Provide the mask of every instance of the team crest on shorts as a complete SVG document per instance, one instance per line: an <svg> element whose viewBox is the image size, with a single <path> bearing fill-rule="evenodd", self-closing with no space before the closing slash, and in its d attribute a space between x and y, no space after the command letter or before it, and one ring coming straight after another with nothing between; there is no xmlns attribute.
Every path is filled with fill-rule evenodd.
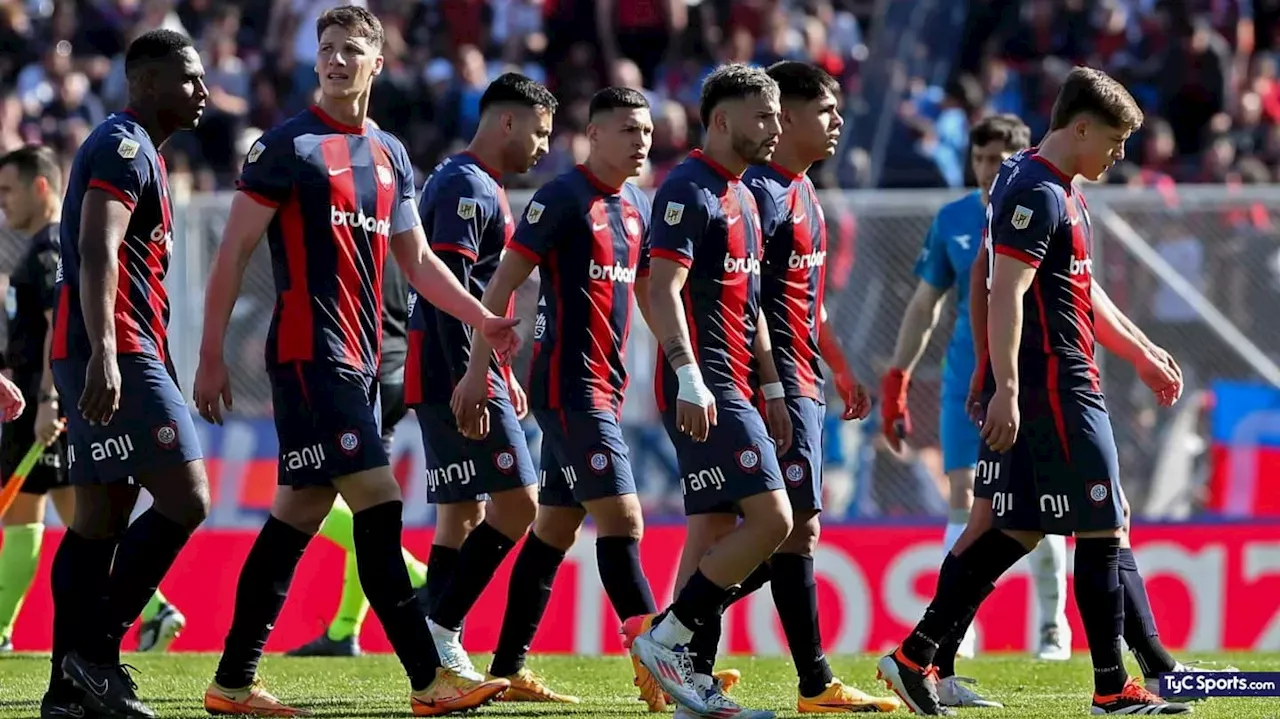
<svg viewBox="0 0 1280 719"><path fill-rule="evenodd" d="M597 474L602 474L610 467L610 460L609 455L602 451L597 450L591 453L588 458L588 464L591 470Z"/></svg>
<svg viewBox="0 0 1280 719"><path fill-rule="evenodd" d="M500 471L504 473L509 473L514 469L516 462L514 452L509 448L494 453L493 459L495 467Z"/></svg>
<svg viewBox="0 0 1280 719"><path fill-rule="evenodd" d="M337 441L338 446L341 451L348 456L352 456L359 450L360 444L360 440L359 436L355 431L347 430L339 434Z"/></svg>
<svg viewBox="0 0 1280 719"><path fill-rule="evenodd" d="M158 426L153 431L153 436L157 444L162 448L168 450L173 449L177 444L178 435L175 423L171 422L169 424Z"/></svg>
<svg viewBox="0 0 1280 719"><path fill-rule="evenodd" d="M786 481L793 486L799 486L806 478L806 471L805 462L798 460L793 460L785 464L783 470Z"/></svg>
<svg viewBox="0 0 1280 719"><path fill-rule="evenodd" d="M758 450L753 447L749 447L736 452L736 460L741 470L745 472L752 473L758 471L760 463L760 455Z"/></svg>
<svg viewBox="0 0 1280 719"><path fill-rule="evenodd" d="M1109 483L1104 481L1089 482L1088 489L1088 498L1090 502L1096 506L1100 506L1108 501L1110 497Z"/></svg>

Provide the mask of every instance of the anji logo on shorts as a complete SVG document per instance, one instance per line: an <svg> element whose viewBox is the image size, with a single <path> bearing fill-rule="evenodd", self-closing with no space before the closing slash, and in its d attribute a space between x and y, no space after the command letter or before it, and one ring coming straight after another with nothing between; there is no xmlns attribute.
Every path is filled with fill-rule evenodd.
<svg viewBox="0 0 1280 719"><path fill-rule="evenodd" d="M759 258L751 257L735 258L727 253L724 260L724 272L726 275L737 274L759 274L761 266Z"/></svg>
<svg viewBox="0 0 1280 719"><path fill-rule="evenodd" d="M1092 274L1092 262L1091 258L1079 259L1072 256L1069 267L1069 274L1072 276L1087 274Z"/></svg>
<svg viewBox="0 0 1280 719"><path fill-rule="evenodd" d="M389 236L391 229L390 219L379 219L374 216L366 216L362 210L355 212L346 212L336 207L331 205L331 224L336 227L350 227L362 230L368 234L382 236Z"/></svg>
<svg viewBox="0 0 1280 719"><path fill-rule="evenodd" d="M825 263L826 251L817 251L804 255L800 255L793 251L789 257L787 266L791 269L809 269L823 266Z"/></svg>
<svg viewBox="0 0 1280 719"><path fill-rule="evenodd" d="M591 259L589 267L589 277L593 280L601 280L631 284L635 282L637 272L635 268L625 266L619 263L603 266Z"/></svg>

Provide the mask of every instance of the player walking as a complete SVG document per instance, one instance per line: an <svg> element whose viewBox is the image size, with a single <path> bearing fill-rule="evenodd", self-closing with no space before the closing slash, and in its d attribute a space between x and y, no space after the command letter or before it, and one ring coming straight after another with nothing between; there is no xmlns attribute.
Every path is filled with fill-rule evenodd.
<svg viewBox="0 0 1280 719"><path fill-rule="evenodd" d="M416 209L412 171L405 149L394 137L365 123L372 77L382 70L383 29L377 18L363 8L347 6L327 10L317 21L320 102L270 131L249 151L206 296L205 330L196 382L196 407L207 421L221 422L221 403L232 404L221 344L248 260L264 232L268 236L279 292L266 349L281 451L279 483L292 489L277 493L272 512L245 561L238 584L234 616L217 672L203 699L210 713L286 716L300 713L264 691L257 679L257 665L300 558L340 492L353 513L354 546L363 587L411 681L411 710L417 715L439 715L477 706L506 689L506 681L469 681L440 666L424 617L414 597L401 552L402 500L381 441L376 378L381 340L382 270L389 245L409 281L425 297L481 329L504 358L516 347L515 321L496 318L466 293L427 245Z"/></svg>
<svg viewBox="0 0 1280 719"><path fill-rule="evenodd" d="M59 253L62 174L55 154L48 148L29 144L0 158L0 209L13 229L29 240L18 266L10 276L13 303L9 320L8 345L3 358L29 408L0 434L0 483L9 480L36 439L48 446L26 478L4 517L4 538L0 548L0 652L12 651L11 632L37 569L42 541L47 495L67 525L74 518L74 495L67 482L66 438L59 434L65 425L49 364L52 318ZM185 626L185 618L157 590L142 612L137 651L163 651Z"/></svg>
<svg viewBox="0 0 1280 719"><path fill-rule="evenodd" d="M723 687L694 673L688 646L696 628L718 621L731 589L774 553L792 529L792 512L776 457L790 447L792 429L760 299L760 267L763 257L760 217L754 198L740 179L749 164L768 161L780 135L778 85L762 70L736 64L719 68L709 76L702 87L701 118L707 132L704 146L673 170L656 194L651 231L650 321L664 349L655 383L658 405L679 461L691 542L710 549L682 585L670 610L630 644L633 654L677 702L698 715L714 710L737 716L773 716L769 713L746 713L724 694ZM768 426L751 402L753 374L766 389ZM740 525L698 516L741 513ZM715 535L700 538L698 531L721 530Z"/></svg>
<svg viewBox="0 0 1280 719"><path fill-rule="evenodd" d="M75 399L76 405L61 407L67 418L68 481L75 487L76 514L59 546L51 573L54 604L53 675L41 708L42 716L80 716L85 710L126 717L155 716L135 695L136 685L120 662L120 641L209 509L207 478L190 414L174 379L166 335L169 307L164 285L172 244L172 208L165 165L158 150L174 132L197 125L207 96L200 58L187 37L165 29L142 33L126 50L125 71L129 86L128 110L111 115L92 132L75 155L62 214L50 357L56 395ZM153 497L152 507L129 524L140 487Z"/></svg>
<svg viewBox="0 0 1280 719"><path fill-rule="evenodd" d="M935 597L911 635L879 664L879 675L916 713L934 715L953 713L939 703L930 669L940 643L966 620L992 589L995 581L1046 534L1076 534L1075 593L1094 665L1093 714L1169 714L1190 712L1188 705L1167 703L1127 676L1119 646L1124 624L1123 591L1118 568L1124 517L1116 451L1094 360L1095 332L1132 349L1123 355L1138 362L1139 373L1165 406L1174 403L1182 387L1174 364L1148 350L1111 312L1091 274L1092 226L1082 195L1071 180L1077 173L1095 180L1124 155L1124 141L1142 122L1142 113L1125 88L1100 71L1078 67L1069 74L1054 105L1050 131L1039 147L1006 159L992 190L988 214L989 319L986 326L990 363L983 386L993 388L981 431L984 442L975 474L981 485L992 484L993 527L944 560Z"/></svg>
<svg viewBox="0 0 1280 719"><path fill-rule="evenodd" d="M520 420L528 411L523 390L507 369L493 364L488 346L476 357L489 382L483 418L490 430L481 434L456 423L450 404L453 388L467 373L473 334L462 322L411 298L406 400L418 417L426 453L428 500L437 507L436 528L428 566L425 602L435 643L444 665L462 676L478 681L484 678L472 665L460 641L461 624L508 553L525 533L537 513L537 479ZM421 212L431 246L458 281L479 301L499 263L503 249L515 228L501 179L504 174L528 172L547 152L556 100L548 89L522 75L508 72L492 82L480 99L480 125L467 150L444 160L427 181L421 196ZM517 691L536 693L542 685L521 675ZM512 594L509 601L525 600Z"/></svg>

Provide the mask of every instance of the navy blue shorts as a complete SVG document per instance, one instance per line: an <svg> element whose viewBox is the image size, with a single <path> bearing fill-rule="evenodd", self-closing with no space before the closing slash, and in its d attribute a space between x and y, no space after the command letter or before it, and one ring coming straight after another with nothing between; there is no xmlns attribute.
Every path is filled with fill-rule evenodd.
<svg viewBox="0 0 1280 719"><path fill-rule="evenodd" d="M282 486L301 487L332 486L334 479L389 465L389 459L382 442L380 425L381 411L377 379L345 368L298 362L272 369L269 373L273 394L274 419L279 441L278 483Z"/></svg>
<svg viewBox="0 0 1280 719"><path fill-rule="evenodd" d="M676 428L674 403L663 415L664 426L674 446L678 462L686 515L713 513L739 513L739 501L755 495L784 489L785 485L777 459L775 445L758 410L743 399L718 399L717 425L711 427L706 442L698 443Z"/></svg>
<svg viewBox="0 0 1280 719"><path fill-rule="evenodd" d="M448 404L426 404L413 406L421 429L426 461L428 503L445 504L481 500L494 493L534 485L537 480L525 435L509 399L492 397L489 401L490 430L486 438L477 441L466 438L458 432L454 414Z"/></svg>
<svg viewBox="0 0 1280 719"><path fill-rule="evenodd" d="M121 380L119 407L108 425L92 427L78 411L77 405L85 386L86 362L68 359L54 362L52 368L56 389L64 400L67 419L67 442L68 478L71 485L102 484L124 481L133 484L137 475L185 464L203 458L190 411L168 367L158 358L145 355L120 355L117 359Z"/></svg>
<svg viewBox="0 0 1280 719"><path fill-rule="evenodd" d="M791 446L785 454L778 459L792 508L798 510L822 510L822 472L823 462L822 443L825 406L810 398L804 397L787 397L785 401L793 426L793 438Z"/></svg>
<svg viewBox="0 0 1280 719"><path fill-rule="evenodd" d="M585 501L636 493L628 449L616 416L612 412L601 410L537 410L535 416L543 432L541 460L539 503L544 506L563 507L581 507Z"/></svg>
<svg viewBox="0 0 1280 719"><path fill-rule="evenodd" d="M1063 392L1052 394L1038 392L1021 399L1021 427L1014 448L999 456L984 445L979 456L975 485L989 487L995 528L1039 531L1048 534L1069 535L1074 533L1115 529L1123 526L1122 492L1119 479L1118 454L1102 394L1087 392Z"/></svg>

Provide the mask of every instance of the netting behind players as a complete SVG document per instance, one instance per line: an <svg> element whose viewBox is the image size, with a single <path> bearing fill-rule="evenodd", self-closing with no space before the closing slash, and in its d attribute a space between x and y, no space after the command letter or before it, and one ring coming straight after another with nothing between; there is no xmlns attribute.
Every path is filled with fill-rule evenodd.
<svg viewBox="0 0 1280 719"><path fill-rule="evenodd" d="M1094 270L1117 304L1155 340L1178 358L1187 376L1187 400L1173 411L1157 410L1149 394L1125 364L1103 355L1104 381L1121 454L1122 471L1135 513L1178 518L1196 511L1205 468L1204 423L1200 407L1206 385L1214 379L1263 377L1270 357L1280 356L1280 247L1275 210L1280 194L1267 188L1182 187L1176 195L1102 187L1088 190L1096 235ZM938 208L959 195L950 191L825 193L822 198L830 228L827 305L859 377L874 387L893 351L897 328L915 285L912 268L922 240ZM942 515L947 507L937 443L938 387L942 352L955 316L951 300L918 371L912 393L915 451L901 460L878 447L875 421L839 426L829 483L830 516ZM230 195L196 196L179 208L184 241L177 243L169 284L174 302L171 330L174 356L185 388L189 388L198 352L204 286L230 205ZM228 333L226 348L239 415L264 416L270 413L270 394L263 368L263 347L275 291L265 246L252 259ZM629 361L635 373L625 419L632 429L647 435L654 424L651 378L654 342L642 323L637 323ZM1243 357L1248 352L1219 335L1196 307L1152 269L1161 266L1184 279L1262 352L1252 364ZM646 474L669 472L660 429L651 449L635 447L638 463L655 454ZM647 492L679 492L672 477L651 477ZM528 331L533 330L533 295L527 291L522 306ZM512 211L519 213L529 198L527 193L512 193Z"/></svg>

